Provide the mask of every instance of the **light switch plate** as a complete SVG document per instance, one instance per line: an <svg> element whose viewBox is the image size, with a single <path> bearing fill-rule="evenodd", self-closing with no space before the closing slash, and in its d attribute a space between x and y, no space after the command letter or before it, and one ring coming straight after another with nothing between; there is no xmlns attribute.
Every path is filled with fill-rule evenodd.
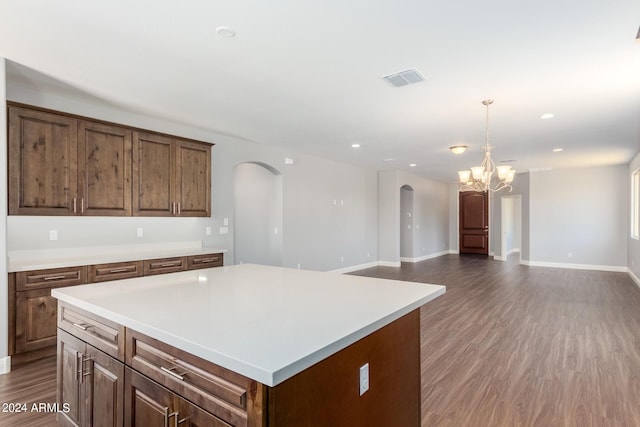
<svg viewBox="0 0 640 427"><path fill-rule="evenodd" d="M359 368L359 379L360 377L359 384L360 396L361 396L366 392L369 390L369 364L367 363Z"/></svg>

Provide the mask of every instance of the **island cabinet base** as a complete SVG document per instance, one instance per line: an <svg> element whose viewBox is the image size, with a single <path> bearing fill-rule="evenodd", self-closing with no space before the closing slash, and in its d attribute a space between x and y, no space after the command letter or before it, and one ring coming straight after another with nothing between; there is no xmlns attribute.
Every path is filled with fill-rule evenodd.
<svg viewBox="0 0 640 427"><path fill-rule="evenodd" d="M101 425L135 427L174 426L189 427L210 426L279 427L330 426L334 427L381 426L411 427L420 425L420 309L415 310L273 387L268 386L164 343L63 302L59 302L58 335L58 405L68 410L57 418L64 425ZM360 368L369 364L369 390L360 395Z"/></svg>
<svg viewBox="0 0 640 427"><path fill-rule="evenodd" d="M330 426L334 427L373 426L420 427L421 394L420 347L420 320L419 309L410 313L278 385L268 389L268 426L286 427L301 426ZM360 367L369 363L369 390L360 396Z"/></svg>

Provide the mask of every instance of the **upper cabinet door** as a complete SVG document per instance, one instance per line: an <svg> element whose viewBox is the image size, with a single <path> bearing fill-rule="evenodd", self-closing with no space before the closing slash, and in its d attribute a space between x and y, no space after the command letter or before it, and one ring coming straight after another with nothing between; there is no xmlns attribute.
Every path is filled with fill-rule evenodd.
<svg viewBox="0 0 640 427"><path fill-rule="evenodd" d="M173 142L171 138L161 135L139 132L133 132L133 216L174 216L177 209L175 199L174 177L175 165Z"/></svg>
<svg viewBox="0 0 640 427"><path fill-rule="evenodd" d="M73 209L77 182L76 160L77 152L77 121L68 117L11 106L9 110L9 215L74 215Z"/></svg>
<svg viewBox="0 0 640 427"><path fill-rule="evenodd" d="M78 199L75 206L79 215L125 216L131 215L131 196L132 192L131 173L132 132L125 128L84 121L80 121L78 128Z"/></svg>
<svg viewBox="0 0 640 427"><path fill-rule="evenodd" d="M176 187L177 215L181 216L198 217L209 217L211 214L211 175L211 146L207 144L176 140Z"/></svg>

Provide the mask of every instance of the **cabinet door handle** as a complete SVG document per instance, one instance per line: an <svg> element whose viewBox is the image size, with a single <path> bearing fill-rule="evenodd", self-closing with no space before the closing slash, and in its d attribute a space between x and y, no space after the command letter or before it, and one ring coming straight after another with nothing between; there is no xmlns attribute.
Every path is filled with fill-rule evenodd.
<svg viewBox="0 0 640 427"><path fill-rule="evenodd" d="M171 368L166 368L161 366L160 369L164 372L181 381L184 381L184 375L186 375L186 372L179 374L173 371L176 369L175 367Z"/></svg>
<svg viewBox="0 0 640 427"><path fill-rule="evenodd" d="M176 204L174 201L172 204L172 214L175 215L176 213Z"/></svg>
<svg viewBox="0 0 640 427"><path fill-rule="evenodd" d="M46 281L57 280L61 280L67 278L67 276L63 275L60 275L56 276L47 276L42 279Z"/></svg>
<svg viewBox="0 0 640 427"><path fill-rule="evenodd" d="M78 199L74 198L73 199L73 213L76 213L77 211L76 204L76 200Z"/></svg>
<svg viewBox="0 0 640 427"><path fill-rule="evenodd" d="M197 259L193 261L196 263L210 263L218 260L218 257L212 257L210 258Z"/></svg>
<svg viewBox="0 0 640 427"><path fill-rule="evenodd" d="M82 198L80 199L81 203L81 213L84 213L84 198Z"/></svg>
<svg viewBox="0 0 640 427"><path fill-rule="evenodd" d="M129 271L132 268L128 267L123 267L125 268L118 268L110 270L109 273L120 273Z"/></svg>
<svg viewBox="0 0 640 427"><path fill-rule="evenodd" d="M84 377L92 375L92 368L91 368L86 371L85 370L84 366L85 362L91 361L93 359L90 357L85 358L81 353L80 361L79 378L79 382L82 383L84 382Z"/></svg>
<svg viewBox="0 0 640 427"><path fill-rule="evenodd" d="M164 427L169 427L169 419L173 417L175 417L175 422L174 426L177 427L179 423L178 419L179 417L179 412L175 411L176 412L169 413L169 408L165 406L164 411Z"/></svg>
<svg viewBox="0 0 640 427"><path fill-rule="evenodd" d="M177 204L177 215L180 215L181 213L181 205L179 201Z"/></svg>

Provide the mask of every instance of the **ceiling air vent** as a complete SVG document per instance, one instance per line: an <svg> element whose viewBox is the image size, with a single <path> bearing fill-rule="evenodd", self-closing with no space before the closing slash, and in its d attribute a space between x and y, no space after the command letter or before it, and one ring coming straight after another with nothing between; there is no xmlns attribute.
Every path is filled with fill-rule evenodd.
<svg viewBox="0 0 640 427"><path fill-rule="evenodd" d="M385 80L395 87L400 87L412 84L421 82L427 80L416 68L412 68L400 72L387 75L382 77Z"/></svg>

